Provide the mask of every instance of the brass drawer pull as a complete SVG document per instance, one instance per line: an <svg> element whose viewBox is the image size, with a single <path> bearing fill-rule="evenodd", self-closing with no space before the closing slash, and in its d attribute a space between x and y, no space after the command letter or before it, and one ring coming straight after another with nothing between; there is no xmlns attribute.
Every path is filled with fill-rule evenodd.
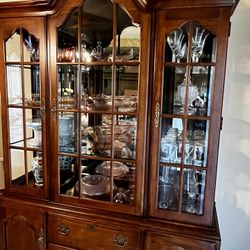
<svg viewBox="0 0 250 250"><path fill-rule="evenodd" d="M59 224L61 225L57 225L57 230L60 235L68 236L67 235L69 234L70 230L69 226L65 224Z"/></svg>
<svg viewBox="0 0 250 250"><path fill-rule="evenodd" d="M114 235L113 240L113 242L116 247L125 248L128 244L128 238L122 235L117 235L119 236Z"/></svg>
<svg viewBox="0 0 250 250"><path fill-rule="evenodd" d="M87 231L96 231L96 225L94 224L87 224Z"/></svg>

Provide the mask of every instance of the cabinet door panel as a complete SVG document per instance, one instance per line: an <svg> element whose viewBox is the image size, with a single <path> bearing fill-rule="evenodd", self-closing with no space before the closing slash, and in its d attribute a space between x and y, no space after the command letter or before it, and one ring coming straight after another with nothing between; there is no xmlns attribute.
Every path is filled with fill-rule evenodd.
<svg viewBox="0 0 250 250"><path fill-rule="evenodd" d="M5 208L1 208L1 212L5 215L2 221L3 228L4 244L4 249L13 250L19 249L20 250L28 250L26 249L35 250L40 250L44 249L45 244L44 239L44 215L41 211L33 209L28 209L24 210L20 209Z"/></svg>
<svg viewBox="0 0 250 250"><path fill-rule="evenodd" d="M67 1L57 14L51 16L48 22L51 53L50 63L52 112L51 116L52 152L53 158L51 162L53 179L51 181L55 191L54 196L56 201L99 208L131 214L142 214L143 210L144 177L145 173L146 123L148 73L150 16L140 11L133 1L86 0L80 6L79 1Z"/></svg>
<svg viewBox="0 0 250 250"><path fill-rule="evenodd" d="M175 236L171 235L166 235L148 234L146 238L146 250L156 249L159 250L216 250L216 243L212 242L207 242L205 241L188 238Z"/></svg>
<svg viewBox="0 0 250 250"><path fill-rule="evenodd" d="M183 221L198 224L212 225L212 221L217 160L220 126L219 128L223 93L223 83L224 79L221 73L224 66L223 60L226 56L226 50L225 46L227 39L225 33L228 28L227 10L221 9L221 15L211 20L207 18L197 19L199 10L195 9L192 13L193 17L188 20L182 19L168 20L167 16L171 14L171 10L158 12L156 27L155 66L153 96L151 127L151 139L155 144L151 152L150 187L150 214L155 217L178 221ZM215 23L221 23L220 27Z"/></svg>
<svg viewBox="0 0 250 250"><path fill-rule="evenodd" d="M2 99L2 107L4 111L2 115L3 126L3 139L4 149L6 189L11 192L26 194L30 196L43 197L47 196L47 187L46 182L47 178L46 167L46 135L45 94L46 90L45 81L46 62L45 19L42 17L35 17L32 19L28 18L17 19L19 18L2 19L0 31L0 57L4 59L0 63L0 68L5 74L0 74Z"/></svg>

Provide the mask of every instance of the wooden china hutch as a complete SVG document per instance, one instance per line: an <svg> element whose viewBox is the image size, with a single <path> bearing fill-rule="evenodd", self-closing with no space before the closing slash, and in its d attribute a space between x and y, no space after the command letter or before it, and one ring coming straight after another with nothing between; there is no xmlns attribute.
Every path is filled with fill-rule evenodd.
<svg viewBox="0 0 250 250"><path fill-rule="evenodd" d="M220 236L214 201L219 140L222 120L221 116L227 45L230 29L230 17L238 2L231 0L188 1L180 0L29 0L21 2L0 4L0 75L5 187L0 196L0 249L11 250L44 249L57 250L76 249L109 250L113 249L202 250L220 249Z"/></svg>

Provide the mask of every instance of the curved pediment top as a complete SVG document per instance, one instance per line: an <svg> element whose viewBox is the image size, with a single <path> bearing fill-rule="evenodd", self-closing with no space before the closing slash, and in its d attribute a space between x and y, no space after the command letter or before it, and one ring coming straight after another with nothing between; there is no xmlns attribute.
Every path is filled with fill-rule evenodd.
<svg viewBox="0 0 250 250"><path fill-rule="evenodd" d="M181 0L134 0L135 3L146 9L162 9L183 8L204 7L220 7L224 6L231 7L233 11L237 5L239 1L240 0L195 0L191 1Z"/></svg>
<svg viewBox="0 0 250 250"><path fill-rule="evenodd" d="M15 16L26 15L26 16L30 15L34 15L35 13L39 13L39 15L45 13L52 13L56 12L59 7L66 0L0 0L0 17L3 16L8 16L10 17Z"/></svg>

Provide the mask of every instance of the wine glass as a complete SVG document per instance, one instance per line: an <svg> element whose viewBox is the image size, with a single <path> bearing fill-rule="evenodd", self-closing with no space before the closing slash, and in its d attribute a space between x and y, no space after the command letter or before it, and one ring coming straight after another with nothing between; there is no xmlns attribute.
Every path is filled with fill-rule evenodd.
<svg viewBox="0 0 250 250"><path fill-rule="evenodd" d="M167 41L173 53L173 57L172 60L173 62L177 61L177 63L180 63L180 59L184 56L186 51L187 45L185 42L183 42L185 36L181 30L175 30L167 37Z"/></svg>
<svg viewBox="0 0 250 250"><path fill-rule="evenodd" d="M198 183L197 180L196 171L189 169L187 173L187 181L186 186L187 184L187 194L188 196L186 210L189 213L197 213L197 203L196 205L198 195L199 195Z"/></svg>
<svg viewBox="0 0 250 250"><path fill-rule="evenodd" d="M203 50L207 37L209 34L206 30L200 27L195 27L194 33L192 39L192 61L197 63L199 60L199 59L203 52Z"/></svg>

